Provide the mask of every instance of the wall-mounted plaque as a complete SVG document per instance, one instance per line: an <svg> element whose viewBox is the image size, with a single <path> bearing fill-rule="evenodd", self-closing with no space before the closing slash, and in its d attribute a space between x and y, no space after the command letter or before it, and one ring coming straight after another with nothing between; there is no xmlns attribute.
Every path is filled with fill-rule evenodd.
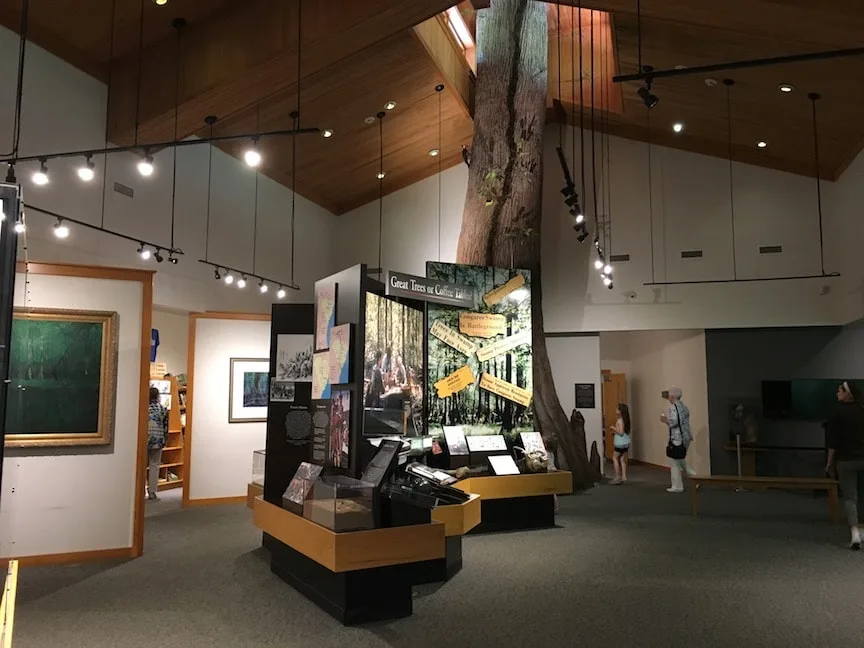
<svg viewBox="0 0 864 648"><path fill-rule="evenodd" d="M575 383L575 407L578 409L592 409L596 407L595 398L595 385L592 383Z"/></svg>

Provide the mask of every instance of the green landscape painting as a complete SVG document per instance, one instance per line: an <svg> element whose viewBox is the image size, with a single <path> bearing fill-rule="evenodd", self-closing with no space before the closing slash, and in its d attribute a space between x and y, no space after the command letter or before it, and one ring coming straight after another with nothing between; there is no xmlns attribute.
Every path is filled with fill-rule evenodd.
<svg viewBox="0 0 864 648"><path fill-rule="evenodd" d="M116 371L116 351L113 337L116 330L116 313L41 310L36 312L16 313L13 321L10 354L10 376L6 423L7 445L90 445L110 442L110 428L113 423L113 396Z"/></svg>

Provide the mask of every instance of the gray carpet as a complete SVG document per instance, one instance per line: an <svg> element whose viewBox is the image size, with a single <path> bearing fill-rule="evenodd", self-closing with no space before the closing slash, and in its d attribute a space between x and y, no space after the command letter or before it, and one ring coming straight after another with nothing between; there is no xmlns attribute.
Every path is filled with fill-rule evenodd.
<svg viewBox="0 0 864 648"><path fill-rule="evenodd" d="M846 529L828 524L826 500L785 493L704 492L702 518L690 518L688 496L667 494L657 476L647 475L641 483L600 487L581 495L562 498L558 529L465 538L463 571L447 584L417 590L412 618L357 628L344 628L272 574L247 508L231 506L173 511L147 519L146 556L120 564L21 569L15 648L78 647L109 648L181 646L185 648L306 647L310 648L488 646L604 647L617 646L709 646L726 647L855 646L864 642L864 555L845 550Z"/></svg>

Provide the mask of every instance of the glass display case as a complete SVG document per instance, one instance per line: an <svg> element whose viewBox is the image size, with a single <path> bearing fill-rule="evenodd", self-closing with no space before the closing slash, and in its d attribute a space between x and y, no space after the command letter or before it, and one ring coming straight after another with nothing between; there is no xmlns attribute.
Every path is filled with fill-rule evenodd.
<svg viewBox="0 0 864 648"><path fill-rule="evenodd" d="M253 452L252 483L262 487L264 486L265 468L265 455L266 451L262 449L263 450L257 450Z"/></svg>
<svg viewBox="0 0 864 648"><path fill-rule="evenodd" d="M375 485L348 477L338 476L321 476L314 484L308 493L303 506L304 517L335 532L375 529L374 502Z"/></svg>

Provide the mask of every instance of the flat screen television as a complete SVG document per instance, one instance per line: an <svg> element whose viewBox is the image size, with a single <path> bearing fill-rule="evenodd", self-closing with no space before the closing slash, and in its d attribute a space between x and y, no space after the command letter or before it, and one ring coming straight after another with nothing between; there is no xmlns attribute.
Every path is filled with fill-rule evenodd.
<svg viewBox="0 0 864 648"><path fill-rule="evenodd" d="M422 309L367 291L366 305L363 383L364 435L398 435L421 436L424 430L425 412L424 378L425 374L424 314Z"/></svg>
<svg viewBox="0 0 864 648"><path fill-rule="evenodd" d="M795 379L783 381L762 381L762 401L763 415L769 419L790 419L810 421L824 421L830 418L837 401L836 392L843 379Z"/></svg>

